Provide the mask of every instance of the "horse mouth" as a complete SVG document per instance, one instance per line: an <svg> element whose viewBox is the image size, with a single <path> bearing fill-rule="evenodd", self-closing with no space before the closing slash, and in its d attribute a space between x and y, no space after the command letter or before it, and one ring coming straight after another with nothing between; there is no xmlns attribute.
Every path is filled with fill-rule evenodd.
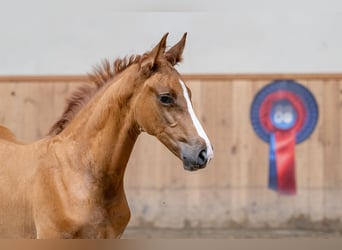
<svg viewBox="0 0 342 250"><path fill-rule="evenodd" d="M196 164L187 165L189 164L183 164L184 169L188 171L192 171L191 172L199 170L205 168L207 164L202 165Z"/></svg>

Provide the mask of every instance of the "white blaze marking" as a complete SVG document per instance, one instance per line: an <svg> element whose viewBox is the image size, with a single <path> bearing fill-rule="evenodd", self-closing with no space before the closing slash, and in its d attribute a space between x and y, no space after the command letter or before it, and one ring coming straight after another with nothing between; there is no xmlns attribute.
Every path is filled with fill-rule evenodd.
<svg viewBox="0 0 342 250"><path fill-rule="evenodd" d="M195 113L192 106L188 92L184 82L181 79L180 82L187 105L188 110L191 118L199 136L203 138L205 140L207 148L207 152L208 162L212 159L213 155L213 152L211 144L204 130Z"/></svg>

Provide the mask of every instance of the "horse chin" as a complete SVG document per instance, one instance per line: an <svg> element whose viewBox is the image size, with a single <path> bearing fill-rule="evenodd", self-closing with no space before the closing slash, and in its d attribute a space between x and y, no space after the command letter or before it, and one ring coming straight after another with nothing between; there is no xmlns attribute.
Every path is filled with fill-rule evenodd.
<svg viewBox="0 0 342 250"><path fill-rule="evenodd" d="M206 164L201 166L202 165L192 165L184 164L183 162L183 168L188 171L192 171L190 172L196 171L202 169L206 167Z"/></svg>

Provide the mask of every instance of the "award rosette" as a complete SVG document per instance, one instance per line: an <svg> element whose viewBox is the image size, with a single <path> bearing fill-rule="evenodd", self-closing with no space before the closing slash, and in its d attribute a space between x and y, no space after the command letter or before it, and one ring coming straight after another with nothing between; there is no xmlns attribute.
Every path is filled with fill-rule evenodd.
<svg viewBox="0 0 342 250"><path fill-rule="evenodd" d="M318 120L318 108L317 103L314 97L308 89L302 85L292 80L276 80L260 90L255 97L251 106L250 117L252 125L257 135L263 140L269 144L269 173L268 184L269 188L285 194L296 194L295 164L295 145L300 143L309 137L314 130Z"/></svg>

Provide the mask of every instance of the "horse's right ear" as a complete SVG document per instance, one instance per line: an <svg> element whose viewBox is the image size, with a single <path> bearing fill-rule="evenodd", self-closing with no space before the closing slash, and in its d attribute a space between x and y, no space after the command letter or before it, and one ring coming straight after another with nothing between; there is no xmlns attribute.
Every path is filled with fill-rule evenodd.
<svg viewBox="0 0 342 250"><path fill-rule="evenodd" d="M158 59L162 56L164 56L165 51L166 47L166 42L168 34L167 32L162 38L158 44L150 51L147 57L144 61L141 66L142 69L147 70L147 69L150 70L154 68L157 64Z"/></svg>
<svg viewBox="0 0 342 250"><path fill-rule="evenodd" d="M184 34L180 41L168 50L165 54L166 59L170 62L173 66L182 61L182 56L186 41L187 33L184 33Z"/></svg>

